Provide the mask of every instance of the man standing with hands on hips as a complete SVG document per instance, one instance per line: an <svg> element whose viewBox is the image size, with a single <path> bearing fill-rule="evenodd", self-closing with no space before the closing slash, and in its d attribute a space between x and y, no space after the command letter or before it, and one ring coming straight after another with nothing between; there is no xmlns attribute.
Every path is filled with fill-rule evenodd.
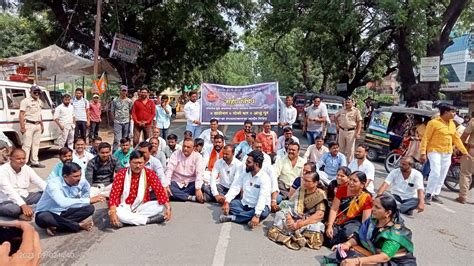
<svg viewBox="0 0 474 266"><path fill-rule="evenodd" d="M201 110L200 103L196 100L198 100L198 96L196 91L192 91L190 92L189 93L190 100L189 102L185 104L184 108L185 116L187 122L186 129L192 132L192 136L196 137L201 135L201 127L200 116Z"/></svg>
<svg viewBox="0 0 474 266"><path fill-rule="evenodd" d="M42 102L40 98L41 91L40 87L33 85L30 89L31 97L26 98L21 101L20 106L19 123L20 121L20 131L24 136L23 147L22 147L26 154L26 163L31 162L30 166L36 168L44 168L45 166L39 163L38 154L40 144L41 136L44 130L41 113L42 107ZM31 157L29 156L31 151Z"/></svg>
<svg viewBox="0 0 474 266"><path fill-rule="evenodd" d="M438 196L441 192L441 188L443 184L451 164L451 158L453 151L453 143L467 158L472 160L472 156L468 153L456 131L456 127L453 120L456 113L454 107L447 104L440 104L438 107L440 114L438 118L430 120L428 123L420 145L420 162L425 163L427 159L430 161L430 171L428 179L428 183L426 189L425 201L427 205L432 201L442 204L443 203Z"/></svg>

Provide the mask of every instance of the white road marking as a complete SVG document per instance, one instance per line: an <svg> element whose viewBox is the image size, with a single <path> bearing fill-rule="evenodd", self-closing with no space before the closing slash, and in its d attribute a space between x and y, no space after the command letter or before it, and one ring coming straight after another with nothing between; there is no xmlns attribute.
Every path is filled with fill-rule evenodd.
<svg viewBox="0 0 474 266"><path fill-rule="evenodd" d="M457 212L441 204L437 203L435 203L436 205L448 212L452 213L456 213Z"/></svg>
<svg viewBox="0 0 474 266"><path fill-rule="evenodd" d="M222 225L218 240L216 247L212 265L215 266L221 266L225 264L226 254L226 253L230 238L231 225L231 221Z"/></svg>

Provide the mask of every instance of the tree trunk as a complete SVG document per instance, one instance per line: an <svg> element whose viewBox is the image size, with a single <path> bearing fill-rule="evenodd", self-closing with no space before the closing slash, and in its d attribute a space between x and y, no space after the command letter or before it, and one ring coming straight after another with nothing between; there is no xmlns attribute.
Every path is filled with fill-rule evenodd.
<svg viewBox="0 0 474 266"><path fill-rule="evenodd" d="M312 83L310 75L311 69L311 67L309 61L310 60L304 59L302 61L302 69L303 83L307 91L312 91Z"/></svg>

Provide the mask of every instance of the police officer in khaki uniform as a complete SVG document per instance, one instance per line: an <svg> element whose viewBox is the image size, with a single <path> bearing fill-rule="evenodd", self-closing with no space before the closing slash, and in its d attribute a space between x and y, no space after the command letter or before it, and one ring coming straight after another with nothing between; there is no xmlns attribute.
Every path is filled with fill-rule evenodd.
<svg viewBox="0 0 474 266"><path fill-rule="evenodd" d="M472 175L474 172L474 159L471 157L470 159L467 155L463 155L461 159L461 168L460 181L459 179L460 185L460 190L458 198L455 200L461 203L465 204L467 200L468 191L472 181ZM471 118L461 137L462 142L463 141L464 145L468 151L471 156L474 156L474 119Z"/></svg>
<svg viewBox="0 0 474 266"><path fill-rule="evenodd" d="M358 108L354 107L352 99L348 98L345 101L345 108L337 112L335 118L337 127L338 137L338 141L340 152L346 156L348 163L352 161L354 155L355 143L356 139L360 138L361 123L362 119L361 114Z"/></svg>
<svg viewBox="0 0 474 266"><path fill-rule="evenodd" d="M24 137L23 143L23 147L22 147L26 154L26 163L31 159L31 167L42 168L46 167L39 163L38 157L38 153L40 144L41 136L44 130L41 114L42 106L42 102L40 98L41 90L38 86L34 85L30 88L31 97L28 97L22 100L20 104L20 112L19 116L20 126L20 130ZM31 152L31 158L30 155L30 150Z"/></svg>

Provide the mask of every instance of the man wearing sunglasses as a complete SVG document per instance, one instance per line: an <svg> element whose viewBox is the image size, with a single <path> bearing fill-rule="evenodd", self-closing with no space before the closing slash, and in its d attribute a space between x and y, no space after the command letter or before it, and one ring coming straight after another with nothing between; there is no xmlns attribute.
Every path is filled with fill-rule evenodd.
<svg viewBox="0 0 474 266"><path fill-rule="evenodd" d="M19 116L20 126L20 132L24 135L23 145L22 147L26 154L26 162L31 161L30 167L40 168L44 168L45 166L39 163L38 157L38 153L40 144L41 136L44 130L41 114L42 106L42 102L40 98L41 92L40 87L33 85L30 89L30 93L31 97L28 97L22 100L20 104L20 112Z"/></svg>

